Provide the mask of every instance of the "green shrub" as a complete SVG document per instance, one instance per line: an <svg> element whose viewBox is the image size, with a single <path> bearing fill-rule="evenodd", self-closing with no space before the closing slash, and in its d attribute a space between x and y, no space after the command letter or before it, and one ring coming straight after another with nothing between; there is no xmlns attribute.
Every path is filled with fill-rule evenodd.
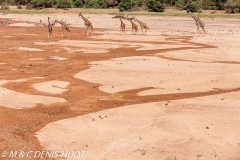
<svg viewBox="0 0 240 160"><path fill-rule="evenodd" d="M57 0L31 0L32 8L39 8L43 7L44 8L48 8L53 7L58 3Z"/></svg>
<svg viewBox="0 0 240 160"><path fill-rule="evenodd" d="M119 3L118 8L120 12L126 11L132 8L132 5L131 0L123 0Z"/></svg>
<svg viewBox="0 0 240 160"><path fill-rule="evenodd" d="M26 10L27 9L31 10L33 7L34 6L30 3L29 2L26 6Z"/></svg>
<svg viewBox="0 0 240 160"><path fill-rule="evenodd" d="M186 0L177 0L175 4L177 8L184 9L186 4L185 1Z"/></svg>
<svg viewBox="0 0 240 160"><path fill-rule="evenodd" d="M209 10L217 9L216 8L216 1L214 0L202 0L202 9Z"/></svg>
<svg viewBox="0 0 240 160"><path fill-rule="evenodd" d="M31 1L32 7L33 8L37 8L42 7L45 3L45 1L43 0L33 0Z"/></svg>
<svg viewBox="0 0 240 160"><path fill-rule="evenodd" d="M83 4L82 0L77 0L74 2L74 6L78 8L80 8L84 5Z"/></svg>
<svg viewBox="0 0 240 160"><path fill-rule="evenodd" d="M6 0L6 4L8 5L12 5L16 2L13 0Z"/></svg>
<svg viewBox="0 0 240 160"><path fill-rule="evenodd" d="M202 0L202 9L209 10L219 10L224 9L224 2L225 4L226 0Z"/></svg>
<svg viewBox="0 0 240 160"><path fill-rule="evenodd" d="M236 8L232 11L235 13L239 13L239 8Z"/></svg>
<svg viewBox="0 0 240 160"><path fill-rule="evenodd" d="M72 1L72 0L59 0L57 4L57 8L70 8L74 5Z"/></svg>
<svg viewBox="0 0 240 160"><path fill-rule="evenodd" d="M142 4L142 0L123 0L118 4L118 8L121 12L131 10L132 8L136 8L141 6Z"/></svg>
<svg viewBox="0 0 240 160"><path fill-rule="evenodd" d="M107 8L107 4L105 0L98 0L98 2L100 6L100 8Z"/></svg>
<svg viewBox="0 0 240 160"><path fill-rule="evenodd" d="M146 3L148 7L150 10L150 11L157 12L163 12L165 8L165 6L163 2L159 0L147 0L147 3Z"/></svg>
<svg viewBox="0 0 240 160"><path fill-rule="evenodd" d="M194 0L189 0L185 7L185 8L187 11L196 12L201 12L201 4L199 0L196 0L192 1Z"/></svg>
<svg viewBox="0 0 240 160"><path fill-rule="evenodd" d="M240 1L236 0L227 0L227 2L225 4L225 8L228 14L229 13L233 13L236 8L240 9Z"/></svg>
<svg viewBox="0 0 240 160"><path fill-rule="evenodd" d="M100 8L100 6L98 2L98 0L88 0L87 4L87 8Z"/></svg>

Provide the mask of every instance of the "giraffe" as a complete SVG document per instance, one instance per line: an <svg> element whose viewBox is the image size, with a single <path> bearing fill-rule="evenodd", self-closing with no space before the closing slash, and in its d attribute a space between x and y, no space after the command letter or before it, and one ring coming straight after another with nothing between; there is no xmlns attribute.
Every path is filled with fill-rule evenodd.
<svg viewBox="0 0 240 160"><path fill-rule="evenodd" d="M65 22L61 21L55 20L55 23L57 23L61 24L62 28L62 37L65 36L64 31L64 29L68 31L68 36L69 38L69 34L70 30L69 27Z"/></svg>
<svg viewBox="0 0 240 160"><path fill-rule="evenodd" d="M48 38L52 38L52 24L50 22L50 17L48 17Z"/></svg>
<svg viewBox="0 0 240 160"><path fill-rule="evenodd" d="M138 33L138 28L137 24L135 24L132 20L136 18L133 17L129 18L127 17L124 18L128 20L131 22L132 26L132 34L134 34L134 31L137 35Z"/></svg>
<svg viewBox="0 0 240 160"><path fill-rule="evenodd" d="M125 29L125 25L122 20L123 18L123 16L117 15L111 18L119 18L121 23L120 26L120 33L123 34L121 35L126 34Z"/></svg>
<svg viewBox="0 0 240 160"><path fill-rule="evenodd" d="M200 18L194 15L189 11L188 14L190 14L195 21L196 23L197 28L196 35L199 31L199 27L201 27L204 32L205 33L206 33L205 29L205 25L203 21L199 19Z"/></svg>
<svg viewBox="0 0 240 160"><path fill-rule="evenodd" d="M139 24L141 28L142 34L144 34L143 31L144 28L145 30L145 35L148 29L149 31L149 28L146 23L139 21L137 18L133 17L135 18L134 21L137 21Z"/></svg>
<svg viewBox="0 0 240 160"><path fill-rule="evenodd" d="M81 14L81 11L79 14L79 18L81 16L84 21L83 35L85 32L84 33L85 27L86 25L87 31L87 36L89 32L89 28L91 28L91 34L93 31L93 27L91 22Z"/></svg>

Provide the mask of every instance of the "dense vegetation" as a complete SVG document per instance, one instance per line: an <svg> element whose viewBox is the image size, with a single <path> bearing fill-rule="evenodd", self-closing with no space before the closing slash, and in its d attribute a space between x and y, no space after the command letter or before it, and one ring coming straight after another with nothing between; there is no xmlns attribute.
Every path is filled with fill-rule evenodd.
<svg viewBox="0 0 240 160"><path fill-rule="evenodd" d="M37 9L54 7L57 8L62 8L64 9L76 7L77 8L110 8L117 7L121 11L129 11L146 10L154 12L163 12L166 7L173 7L177 8L181 10L185 10L195 12L201 12L202 9L207 10L226 10L227 13L239 13L240 9L240 0L0 0L0 4L14 5L18 5L19 10L21 5L26 5L26 9L39 8Z"/></svg>

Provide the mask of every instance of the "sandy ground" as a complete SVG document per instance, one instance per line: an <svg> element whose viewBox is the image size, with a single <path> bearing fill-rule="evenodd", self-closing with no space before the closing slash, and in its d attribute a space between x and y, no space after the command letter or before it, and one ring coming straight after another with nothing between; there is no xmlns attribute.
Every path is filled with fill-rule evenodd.
<svg viewBox="0 0 240 160"><path fill-rule="evenodd" d="M131 35L131 23L126 21L127 35L121 35L119 31L119 19L112 19L110 15L84 15L92 21L94 28L94 33L89 35L82 35L83 21L77 15L65 14L43 15L20 15L8 14L0 16L1 19L12 19L13 23L8 26L1 26L0 35L1 56L0 63L1 70L0 75L0 154L4 151L54 151L87 151L82 159L97 160L107 160L111 159L124 160L159 159L157 160L189 159L240 160L239 100L240 92L240 72L239 37L240 33L239 20L203 19L206 25L207 33L203 36L195 35L196 27L192 18L160 17L139 16L138 19L147 23L150 29L146 35ZM53 27L53 39L47 39L47 27L36 27L35 23L42 19L46 24L48 15L52 19L64 20L71 24L70 29L70 37L62 37L60 25ZM3 159L23 159L20 157L8 158ZM29 24L19 22L30 20ZM65 157L72 160L76 157ZM48 158L35 158L33 159L48 159Z"/></svg>

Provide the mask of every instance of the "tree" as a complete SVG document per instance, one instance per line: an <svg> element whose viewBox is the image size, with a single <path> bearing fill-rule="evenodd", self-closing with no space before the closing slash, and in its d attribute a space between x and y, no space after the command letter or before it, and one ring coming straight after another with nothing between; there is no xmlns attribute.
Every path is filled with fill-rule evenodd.
<svg viewBox="0 0 240 160"><path fill-rule="evenodd" d="M165 6L163 2L164 1L158 0L147 0L147 5L150 10L150 11L157 12L163 12L165 8Z"/></svg>
<svg viewBox="0 0 240 160"><path fill-rule="evenodd" d="M77 0L74 2L74 6L78 8L80 8L84 5L83 4L82 0Z"/></svg>
<svg viewBox="0 0 240 160"><path fill-rule="evenodd" d="M225 8L227 12L227 13L231 13L239 11L240 7L240 0L227 0L227 2L225 4Z"/></svg>

